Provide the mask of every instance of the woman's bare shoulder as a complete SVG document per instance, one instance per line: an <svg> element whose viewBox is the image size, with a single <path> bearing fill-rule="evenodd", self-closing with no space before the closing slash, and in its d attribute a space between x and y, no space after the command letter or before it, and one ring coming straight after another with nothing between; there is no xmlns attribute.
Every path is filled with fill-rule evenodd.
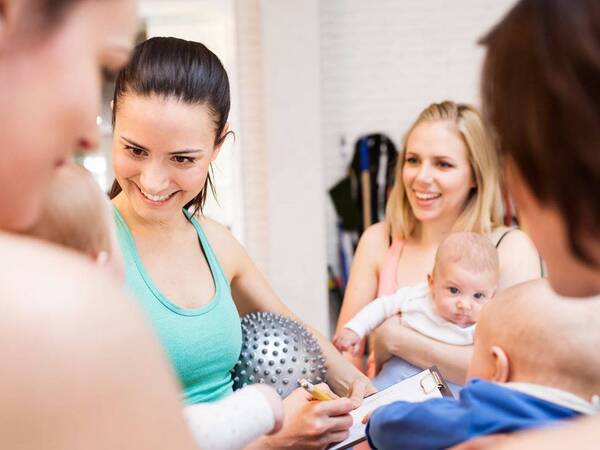
<svg viewBox="0 0 600 450"><path fill-rule="evenodd" d="M236 238L228 227L214 220L204 216L200 216L199 221L208 239L210 244L227 276L231 280L240 273L249 261L249 257L244 247Z"/></svg>
<svg viewBox="0 0 600 450"><path fill-rule="evenodd" d="M58 310L72 311L76 310L80 311L100 309L111 303L102 300L102 296L119 295L121 290L116 280L111 279L108 274L95 268L90 259L58 246L35 239L8 234L0 232L0 246L3 255L2 270L0 270L0 296L4 299L11 298L15 300L8 302L16 311L20 309L48 312L43 308L54 308L53 317L58 321L64 320L68 321L70 317L63 317ZM97 298L99 305L90 300ZM33 309L31 302L36 302Z"/></svg>
<svg viewBox="0 0 600 450"><path fill-rule="evenodd" d="M503 247L510 250L514 250L525 249L527 252L535 249L533 243L529 237L524 231L517 227L500 226L494 229L490 235L493 243L497 246L499 250Z"/></svg>
<svg viewBox="0 0 600 450"><path fill-rule="evenodd" d="M182 420L176 417L180 411L177 387L155 340L135 301L127 295L117 282L76 253L33 239L0 233L0 245L3 257L0 273L0 297L3 303L3 313L0 317L0 342L11 343L3 348L3 381L0 385L0 396L3 400L0 414L8 418L8 435L0 436L1 448L13 448L7 442L26 440L34 449L42 446L50 439L73 442L72 425L75 421L91 424L71 448L81 448L101 435L100 430L113 429L109 446L156 449L172 445L155 433L146 440L144 430L150 420L164 421L184 449L192 448ZM18 431L22 422L41 424L51 423L51 427L36 427L26 436ZM110 404L114 415L99 414L98 404Z"/></svg>
<svg viewBox="0 0 600 450"><path fill-rule="evenodd" d="M201 215L198 220L214 250L215 250L218 254L223 247L231 249L240 245L239 242L228 227L213 219Z"/></svg>
<svg viewBox="0 0 600 450"><path fill-rule="evenodd" d="M387 249L390 244L390 230L388 224L384 222L379 222L370 226L365 230L361 236L360 240L371 246L379 248L383 248Z"/></svg>
<svg viewBox="0 0 600 450"><path fill-rule="evenodd" d="M389 226L384 222L379 222L368 227L363 233L360 238L357 252L368 255L375 260L379 260L386 252L390 245L390 235Z"/></svg>

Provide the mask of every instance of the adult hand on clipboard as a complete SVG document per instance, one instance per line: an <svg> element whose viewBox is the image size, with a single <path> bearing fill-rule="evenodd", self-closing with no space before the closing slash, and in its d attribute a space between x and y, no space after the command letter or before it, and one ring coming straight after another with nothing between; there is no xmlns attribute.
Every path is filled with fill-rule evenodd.
<svg viewBox="0 0 600 450"><path fill-rule="evenodd" d="M280 432L268 437L268 446L272 448L323 449L333 443L341 441L348 437L348 430L352 425L353 421L349 413L361 404L366 388L365 383L357 381L353 385L349 393L349 397L339 397L324 383L313 386L323 394L329 396L332 400L320 401L316 400L312 394L301 388L295 389L284 401L284 424Z"/></svg>

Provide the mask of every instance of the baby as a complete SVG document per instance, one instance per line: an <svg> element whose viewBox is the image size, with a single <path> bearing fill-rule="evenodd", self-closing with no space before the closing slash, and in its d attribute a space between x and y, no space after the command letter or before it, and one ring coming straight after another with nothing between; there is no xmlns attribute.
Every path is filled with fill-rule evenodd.
<svg viewBox="0 0 600 450"><path fill-rule="evenodd" d="M494 295L498 282L498 257L496 249L488 238L482 235L470 232L460 232L449 235L440 245L437 251L433 271L428 276L427 282L411 287L400 288L396 293L378 298L366 306L334 336L333 343L339 350L356 352L362 338L394 314L400 313L403 324L431 338L453 345L472 345L475 326L484 303ZM381 388L415 374L423 370L399 359L386 364L389 373L382 372L375 381L376 386ZM458 386L448 383L452 391L458 391Z"/></svg>
<svg viewBox="0 0 600 450"><path fill-rule="evenodd" d="M468 372L468 377L473 377L462 390L459 399L437 398L418 403L396 402L374 411L367 426L367 434L372 448L381 449L409 448L414 450L447 448L477 436L509 432L548 424L552 422L600 412L600 402L596 394L600 393L600 328L597 322L600 315L600 298L582 302L558 297L543 279L520 284L504 291L484 307L476 330L474 353Z"/></svg>
<svg viewBox="0 0 600 450"><path fill-rule="evenodd" d="M111 204L101 190L89 171L74 163L68 163L58 168L46 197L42 215L35 226L28 230L27 234L55 243L87 255L90 260L117 278L120 283L124 283L124 270L115 232ZM281 428L283 421L283 406L280 396L272 388L262 385L253 385L240 390L223 400L208 404L200 404L188 406L184 409L184 416L200 448L220 450L240 449L265 433L274 433Z"/></svg>
<svg viewBox="0 0 600 450"><path fill-rule="evenodd" d="M69 162L58 168L49 188L45 201L40 219L26 234L46 240L85 254L98 265L109 270L120 282L124 282L124 273L122 261L114 228L110 203L89 171L73 162Z"/></svg>

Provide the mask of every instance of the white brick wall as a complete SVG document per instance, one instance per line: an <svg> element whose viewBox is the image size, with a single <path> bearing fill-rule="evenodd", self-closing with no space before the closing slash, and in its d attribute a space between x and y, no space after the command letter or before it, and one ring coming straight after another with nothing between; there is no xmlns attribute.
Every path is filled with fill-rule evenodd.
<svg viewBox="0 0 600 450"><path fill-rule="evenodd" d="M247 249L253 260L264 273L268 275L269 261L269 233L267 207L267 158L264 131L264 107L262 37L261 0L237 0L235 4L235 10L237 53L240 128L237 132L237 143L241 151L242 168L241 175L244 210L244 241Z"/></svg>
<svg viewBox="0 0 600 450"><path fill-rule="evenodd" d="M326 187L330 187L345 174L356 138L362 134L379 131L388 134L398 147L405 130L427 104L446 99L478 103L479 75L482 51L476 44L477 40L513 4L515 0L378 0L369 2L362 0L327 0L321 2L321 72L324 174ZM327 201L327 247L328 261L337 263L337 242L333 207ZM348 149L344 152L339 143L342 136L348 141Z"/></svg>

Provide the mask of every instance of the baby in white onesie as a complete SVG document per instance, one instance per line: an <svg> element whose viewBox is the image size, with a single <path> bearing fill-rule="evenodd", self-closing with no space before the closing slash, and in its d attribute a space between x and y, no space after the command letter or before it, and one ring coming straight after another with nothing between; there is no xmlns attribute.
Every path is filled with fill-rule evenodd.
<svg viewBox="0 0 600 450"><path fill-rule="evenodd" d="M472 345L475 326L482 306L494 294L498 284L499 264L497 250L486 236L470 232L460 232L449 235L440 245L436 254L433 271L427 276L427 282L410 287L403 287L393 294L377 298L365 307L334 336L333 343L340 351L349 351L356 353L362 338L379 326L385 320L395 314L401 314L402 324L411 328L433 339L453 345ZM421 370L401 360L402 369L391 375L386 384L396 382Z"/></svg>

